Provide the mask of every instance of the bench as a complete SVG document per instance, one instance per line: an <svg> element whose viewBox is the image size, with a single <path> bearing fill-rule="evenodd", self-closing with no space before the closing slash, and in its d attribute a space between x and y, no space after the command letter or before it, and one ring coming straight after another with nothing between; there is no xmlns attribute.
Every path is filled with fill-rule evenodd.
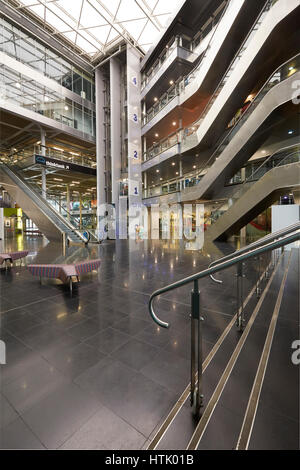
<svg viewBox="0 0 300 470"><path fill-rule="evenodd" d="M4 262L7 270L8 264L7 265L8 261L12 266L14 261L25 258L27 256L29 252L27 251L17 251L19 252L0 253L0 264L1 266Z"/></svg>
<svg viewBox="0 0 300 470"><path fill-rule="evenodd" d="M101 262L99 258L95 260L87 261L70 265L66 264L56 264L58 265L50 264L36 265L32 264L27 266L27 268L32 275L40 277L40 282L43 277L61 280L64 283L69 282L70 292L72 293L73 280L74 276L79 283L79 276L82 274L88 273L98 269Z"/></svg>

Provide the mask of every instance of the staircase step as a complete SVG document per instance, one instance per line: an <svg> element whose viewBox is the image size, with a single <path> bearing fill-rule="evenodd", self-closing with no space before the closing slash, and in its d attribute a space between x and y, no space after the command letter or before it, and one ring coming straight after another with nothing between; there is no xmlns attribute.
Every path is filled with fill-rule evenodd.
<svg viewBox="0 0 300 470"><path fill-rule="evenodd" d="M282 283L285 269L287 265L289 256L284 255L280 260L277 268L268 283L268 287L262 296L253 314L254 321L252 325L249 323L244 331L244 344L241 343L242 348L238 350L234 361L225 373L223 379L224 388L219 389L220 394L216 396L212 413L205 416L205 420L201 421L198 429L198 433L191 442L189 449L196 448L200 450L224 450L235 449L239 436L256 372L265 341L269 326L278 296L278 292Z"/></svg>
<svg viewBox="0 0 300 470"><path fill-rule="evenodd" d="M185 449L198 423L193 416L190 405L189 390L188 388L183 406L181 403L182 396L176 405L178 409L176 414L173 418L173 420L164 432L161 437L157 431L154 436L149 448L163 450L181 450ZM227 326L227 335L220 344L218 349L212 357L214 350L209 353L211 356L210 363L207 356L203 362L204 406L207 404L211 396L234 349L240 338L240 334L237 330L236 325L236 317L234 316L231 322ZM247 297L245 303L245 317L246 323L257 303L257 299L253 280L257 276L252 268L248 270L248 278L252 278L252 282L249 284ZM209 321L208 313L205 320ZM165 422L166 424L170 418L170 415ZM225 337L226 332L222 332ZM160 437L162 439L157 443ZM263 273L261 278L264 279ZM221 341L222 337L218 339Z"/></svg>
<svg viewBox="0 0 300 470"><path fill-rule="evenodd" d="M299 448L299 398L300 394L299 385L299 366L293 364L291 359L292 351L292 344L299 336L299 249L292 250L292 256L282 300L275 332L258 404L248 448L259 450L263 449L272 450L294 450Z"/></svg>

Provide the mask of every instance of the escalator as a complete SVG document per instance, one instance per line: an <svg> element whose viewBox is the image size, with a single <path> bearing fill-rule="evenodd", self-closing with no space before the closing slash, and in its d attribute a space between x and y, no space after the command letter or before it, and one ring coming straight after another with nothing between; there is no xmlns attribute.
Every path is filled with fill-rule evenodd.
<svg viewBox="0 0 300 470"><path fill-rule="evenodd" d="M0 167L0 180L1 184L7 191L10 195L45 236L50 241L60 242L64 240L74 244L81 243L86 243L87 239L61 214L43 197L37 185L32 184L25 180L20 170L14 165L7 164L2 161Z"/></svg>
<svg viewBox="0 0 300 470"><path fill-rule="evenodd" d="M230 236L236 233L279 199L286 191L292 191L300 186L300 146L295 146L291 148L282 149L269 157L254 173L251 177L244 181L242 185L226 204L218 210L218 214L216 219L212 213L210 224L206 232L206 241L212 241L226 239ZM277 163L274 167L274 162Z"/></svg>
<svg viewBox="0 0 300 470"><path fill-rule="evenodd" d="M290 59L279 67L271 76L264 85L251 104L233 128L206 163L197 173L204 175L198 182L196 186L187 188L181 194L181 202L202 199L210 199L217 196L218 189L224 186L225 181L231 177L237 171L248 161L249 155L253 155L265 140L273 126L279 123L281 109L294 112L295 108L292 101L295 95L294 83L300 79L300 53Z"/></svg>

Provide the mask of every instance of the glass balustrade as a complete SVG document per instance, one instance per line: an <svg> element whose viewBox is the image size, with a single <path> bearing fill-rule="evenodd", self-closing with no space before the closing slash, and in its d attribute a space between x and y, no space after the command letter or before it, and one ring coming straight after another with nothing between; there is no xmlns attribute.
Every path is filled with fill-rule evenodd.
<svg viewBox="0 0 300 470"><path fill-rule="evenodd" d="M160 154L165 151L171 148L179 143L179 137L178 133L174 133L158 143L154 145L144 153L143 158L144 162L149 160Z"/></svg>
<svg viewBox="0 0 300 470"><path fill-rule="evenodd" d="M293 146L295 147L290 147L280 150L266 159L262 163L252 162L245 169L244 178L241 176L242 172L240 172L231 179L228 185L237 184L236 177L240 180L239 189L220 207L215 211L212 212L206 221L206 225L208 226L213 224L249 190L249 183L253 183L259 180L271 170L282 166L296 163L300 163L300 146Z"/></svg>
<svg viewBox="0 0 300 470"><path fill-rule="evenodd" d="M171 54L176 47L180 47L184 49L188 49L192 54L209 33L218 25L224 14L227 6L227 3L217 14L211 18L205 27L198 35L196 39L190 42L189 48L183 48L181 44L182 42L181 37L177 37L170 47L167 48L163 55L153 67L149 76L145 77L142 83L142 90L158 71L165 61ZM200 63L197 66L189 76L183 78L181 77L177 80L175 84L171 86L167 92L159 98L155 104L147 112L143 119L143 125L145 125L149 122L168 104L185 89L185 88L191 81L200 67ZM201 58L201 64L205 55L205 54ZM209 48L210 42L208 43L207 49Z"/></svg>
<svg viewBox="0 0 300 470"><path fill-rule="evenodd" d="M265 5L262 11L247 37L230 65L217 88L197 121L183 129L182 134L182 146L186 148L192 147L197 144L197 132L203 120L206 116L232 74L240 60L251 43L254 36L268 13L276 1L272 0L268 0ZM271 78L265 86L265 94L270 90L273 86L297 71L299 68L299 62L297 57L291 60L290 62L296 62L292 65L285 64L281 67L283 68L288 65L288 69L293 66L293 69L288 70L288 76L282 77L279 70L274 73ZM174 85L174 89L179 86L179 92L190 83L195 74L200 68L203 61L203 57L200 63L191 74L178 84ZM160 101L152 108L151 108L149 116L144 116L145 123L150 121L155 115L155 110L159 111L161 107ZM178 139L181 139L181 134L178 130ZM156 149L160 147L160 143L156 143ZM153 154L153 147L148 151ZM261 100L264 95L260 95L260 92L257 96L261 96ZM222 17L225 12L225 8L221 16ZM279 75L279 82L276 73ZM170 102L170 100L167 96L167 101ZM251 110L254 108L250 105ZM161 152L157 151L156 155ZM234 127L232 131L236 128Z"/></svg>
<svg viewBox="0 0 300 470"><path fill-rule="evenodd" d="M237 172L227 183L226 186L241 184L257 181L262 177L270 170L278 166L294 163L300 161L300 146L295 146L283 151L280 151L264 160L263 163L251 162L245 167L245 174L244 178L242 169ZM194 171L168 181L166 181L156 185L151 185L146 189L144 191L143 197L146 198L155 197L182 191L187 188L194 187L199 184L206 173L200 173L199 169L194 170ZM242 195L238 191L236 195L230 198L229 203L237 199ZM226 209L222 209L223 213Z"/></svg>

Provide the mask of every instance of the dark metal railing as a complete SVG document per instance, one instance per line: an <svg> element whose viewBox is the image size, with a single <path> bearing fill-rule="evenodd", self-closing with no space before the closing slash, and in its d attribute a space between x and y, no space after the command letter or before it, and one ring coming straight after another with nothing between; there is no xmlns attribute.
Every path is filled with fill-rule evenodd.
<svg viewBox="0 0 300 470"><path fill-rule="evenodd" d="M243 302L243 289L244 267L244 261L257 257L259 261L259 272L261 263L261 255L272 251L297 241L300 240L300 229L299 223L284 229L278 236L278 231L274 241L275 233L266 237L265 243L261 240L257 242L255 246L250 249L243 248L235 253L215 262L216 264L202 271L171 284L154 292L151 296L149 302L149 312L154 322L159 326L163 328L169 328L169 323L162 321L155 312L153 306L154 299L162 294L166 293L193 282L193 289L191 295L191 405L195 407L195 414L199 417L201 408L203 404L202 367L203 358L202 347L202 318L200 315L200 301L199 280L212 275L225 269L237 265L237 325L240 332L243 328L244 323ZM259 275L256 285L256 291L259 295L259 285L261 278ZM198 362L197 368L198 382L198 386L196 386L196 358Z"/></svg>

